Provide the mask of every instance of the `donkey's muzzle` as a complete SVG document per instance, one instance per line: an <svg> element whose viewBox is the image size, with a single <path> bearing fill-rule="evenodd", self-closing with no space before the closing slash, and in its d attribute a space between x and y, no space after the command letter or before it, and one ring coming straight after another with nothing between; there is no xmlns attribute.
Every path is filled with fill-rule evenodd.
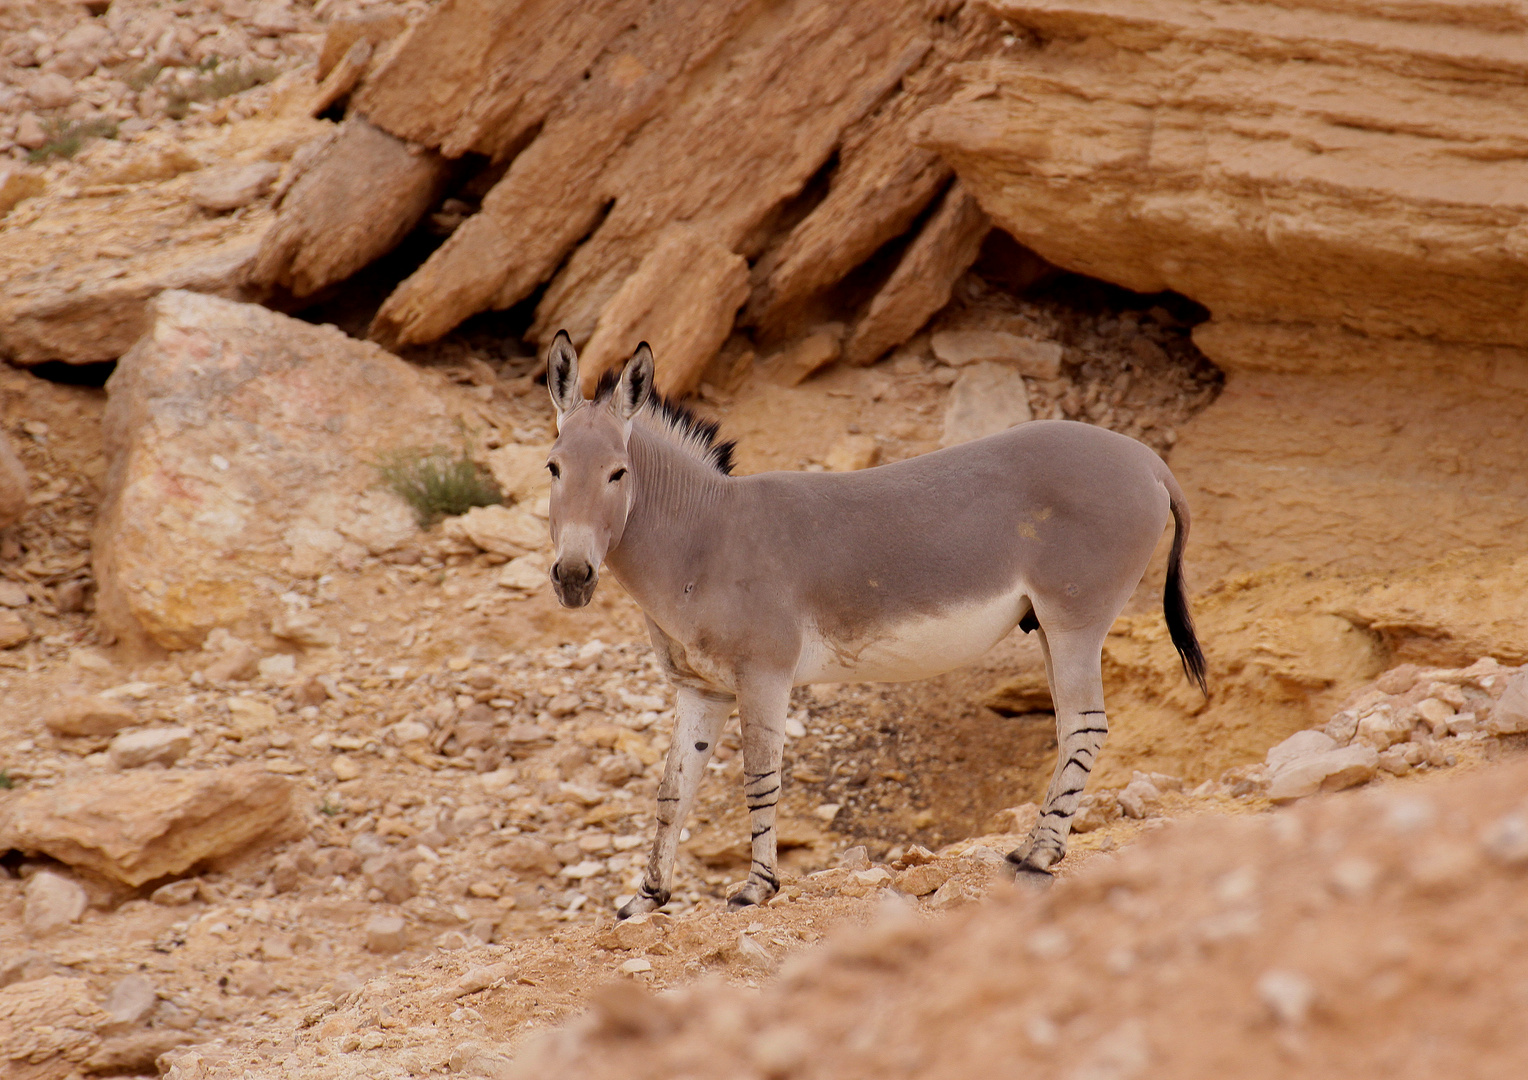
<svg viewBox="0 0 1528 1080"><path fill-rule="evenodd" d="M563 607L576 608L587 605L591 599L598 581L596 568L584 560L569 560L565 559L554 564L551 571L551 577L555 593Z"/></svg>

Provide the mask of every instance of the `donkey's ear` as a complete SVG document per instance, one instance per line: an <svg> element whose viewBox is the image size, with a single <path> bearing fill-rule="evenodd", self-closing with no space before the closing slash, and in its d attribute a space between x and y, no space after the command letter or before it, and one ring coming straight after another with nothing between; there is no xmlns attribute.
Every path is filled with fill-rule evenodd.
<svg viewBox="0 0 1528 1080"><path fill-rule="evenodd" d="M618 414L622 420L630 420L647 402L653 391L654 363L651 350L647 342L641 342L626 365L616 388L615 403Z"/></svg>
<svg viewBox="0 0 1528 1080"><path fill-rule="evenodd" d="M567 332L559 329L550 348L547 359L547 384L550 397L556 411L559 425L563 417L582 401L582 395L579 385L578 358Z"/></svg>

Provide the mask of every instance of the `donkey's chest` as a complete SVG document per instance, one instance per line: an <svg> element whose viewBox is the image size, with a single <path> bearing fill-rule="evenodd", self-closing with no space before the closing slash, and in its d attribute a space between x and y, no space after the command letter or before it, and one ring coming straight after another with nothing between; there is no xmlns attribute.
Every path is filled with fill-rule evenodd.
<svg viewBox="0 0 1528 1080"><path fill-rule="evenodd" d="M815 627L808 630L796 672L795 683L846 681L910 681L934 676L971 663L1010 633L1028 608L1019 595L1002 595L993 599L957 605L937 614L909 615L848 636L837 636Z"/></svg>

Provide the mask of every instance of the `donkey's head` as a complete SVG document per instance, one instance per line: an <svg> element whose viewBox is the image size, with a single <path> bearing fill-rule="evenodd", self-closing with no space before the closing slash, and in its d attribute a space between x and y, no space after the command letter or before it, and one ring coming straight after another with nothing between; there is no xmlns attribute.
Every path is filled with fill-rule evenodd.
<svg viewBox="0 0 1528 1080"><path fill-rule="evenodd" d="M556 551L550 577L558 599L566 607L582 607L590 601L597 583L599 568L609 551L621 541L632 499L631 462L628 448L633 419L652 393L654 367L650 348L643 342L628 361L613 391L585 400L580 387L577 355L566 332L559 331L548 355L547 384L556 413L558 435L546 465L551 474L550 527Z"/></svg>

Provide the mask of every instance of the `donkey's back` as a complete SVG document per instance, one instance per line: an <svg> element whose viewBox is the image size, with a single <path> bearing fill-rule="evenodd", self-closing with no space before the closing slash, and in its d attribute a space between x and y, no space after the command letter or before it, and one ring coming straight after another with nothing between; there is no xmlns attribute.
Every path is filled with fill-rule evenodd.
<svg viewBox="0 0 1528 1080"><path fill-rule="evenodd" d="M1147 446L1107 430L1069 421L1040 421L920 457L848 474L768 473L738 480L739 509L722 560L736 560L729 577L763 586L743 589L734 602L752 609L748 623L756 629L767 608L788 611L803 629L797 681L918 679L970 663L1031 614L1042 625L1112 621L1141 578L1179 494L1169 470ZM718 615L729 622L745 616L723 600Z"/></svg>

